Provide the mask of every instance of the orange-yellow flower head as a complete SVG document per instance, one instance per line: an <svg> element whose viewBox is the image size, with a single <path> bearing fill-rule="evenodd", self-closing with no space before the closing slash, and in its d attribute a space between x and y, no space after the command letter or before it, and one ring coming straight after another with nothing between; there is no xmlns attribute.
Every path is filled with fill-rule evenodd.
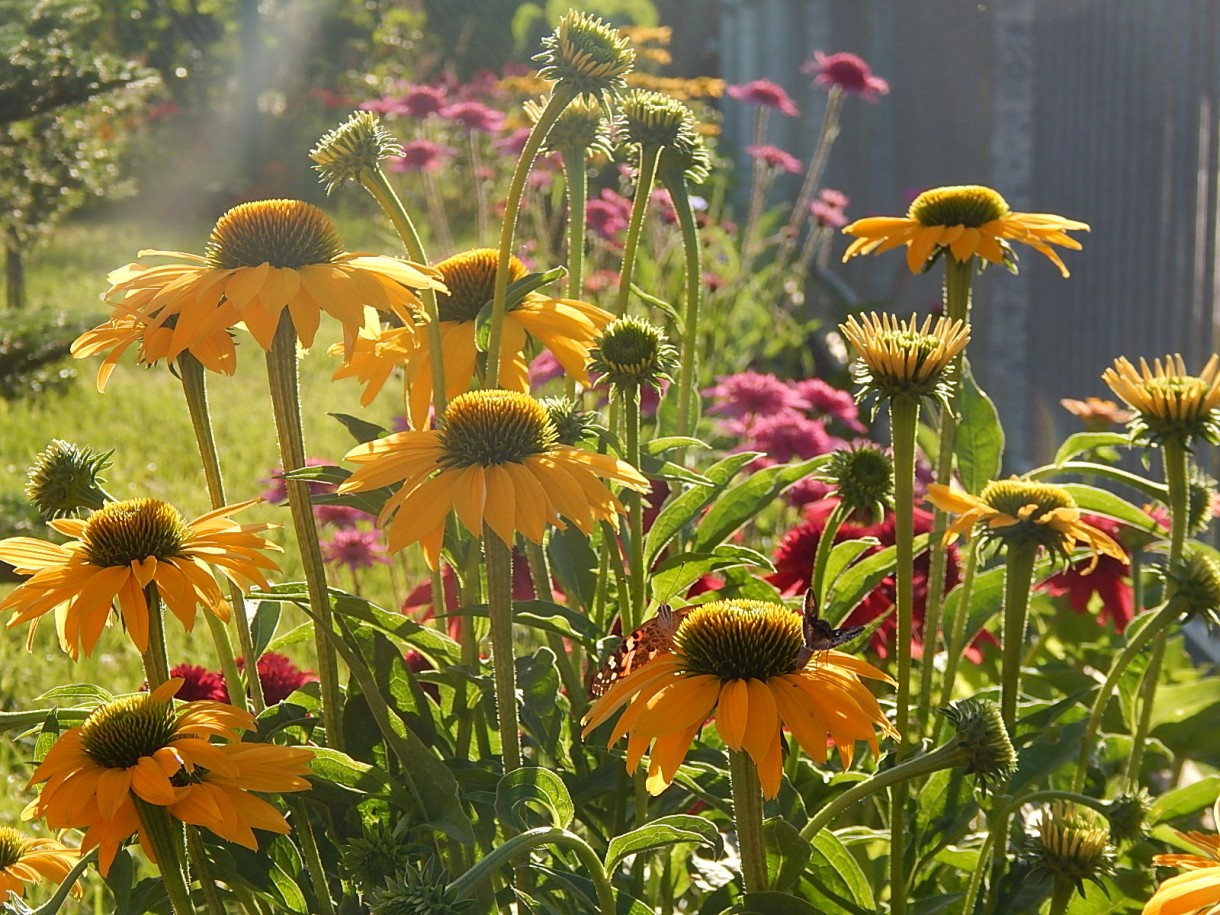
<svg viewBox="0 0 1220 915"><path fill-rule="evenodd" d="M1129 426L1134 437L1154 444L1174 441L1188 447L1195 440L1220 441L1220 417L1216 414L1220 403L1220 356L1213 354L1198 376L1188 374L1181 355L1166 356L1164 362L1157 358L1151 366L1142 358L1138 369L1124 357L1120 357L1101 375L1106 384L1136 412Z"/></svg>
<svg viewBox="0 0 1220 915"><path fill-rule="evenodd" d="M921 324L914 313L906 323L892 315L871 313L860 317L851 316L839 328L855 350L858 360L853 369L853 377L861 387L860 398L874 392L885 399L903 396L918 399L927 396L947 404L952 394L952 382L946 371L956 356L965 349L970 337L970 327L962 321L927 316Z"/></svg>
<svg viewBox="0 0 1220 915"><path fill-rule="evenodd" d="M616 523L624 508L602 480L607 479L639 491L648 490L648 480L634 468L617 458L559 444L557 431L545 407L527 394L502 390L479 390L460 395L448 403L438 431L412 431L397 433L352 449L345 458L361 466L340 487L340 492L356 492L401 484L380 511L379 523L388 525L388 544L393 552L420 541L427 562L435 569L442 545L446 518L452 509L466 528L479 537L487 527L506 544L512 545L516 532L539 544L548 523L563 528L565 518L588 535L600 519Z"/></svg>
<svg viewBox="0 0 1220 915"><path fill-rule="evenodd" d="M985 486L979 496L953 491L947 486L935 483L928 485L928 501L936 507L959 516L946 530L944 540L947 546L963 534L968 535L977 523L983 526L984 538L1002 543L1040 546L1067 560L1076 542L1082 542L1090 549L1092 560L1084 575L1095 568L1099 553L1126 562L1126 554L1122 547L1106 534L1083 521L1074 499L1068 490L1052 484L1013 478L1006 480L992 481Z"/></svg>
<svg viewBox="0 0 1220 915"><path fill-rule="evenodd" d="M534 290L515 300L511 298L504 318L499 383L505 389L524 392L529 390L528 365L525 352L529 336L551 351L569 375L584 385L590 384L586 364L595 338L614 319L612 314L579 300L552 298ZM479 369L480 355L476 341L479 313L490 310L499 255L494 248L466 250L435 265L448 291L437 295L447 401L468 390ZM433 395L431 357L428 347L421 347L405 359L406 380L409 387L408 415L413 428L424 429ZM528 268L515 256L510 262L508 281L512 284L528 276Z"/></svg>
<svg viewBox="0 0 1220 915"><path fill-rule="evenodd" d="M1165 880L1142 910L1142 915L1216 915L1220 910L1220 835L1202 833L1197 831L1185 832L1175 831L1181 841L1195 848L1203 854L1180 853L1155 855L1152 862L1158 866L1184 868L1186 872ZM1220 823L1220 801L1216 802L1213 811L1216 823Z"/></svg>
<svg viewBox="0 0 1220 915"><path fill-rule="evenodd" d="M32 810L52 827L85 829L82 852L99 846L99 870L105 876L120 845L136 832L148 852L139 804L163 807L180 821L206 827L221 837L257 850L251 827L285 834L290 831L285 819L272 805L248 792L289 792L309 789L306 778L313 752L306 748L277 746L241 741L241 731L254 730L255 722L248 712L217 701L189 702L175 710L171 698L184 681L173 678L150 693L119 698L93 711L80 726L70 729L59 738L32 775L30 785L46 782Z"/></svg>
<svg viewBox="0 0 1220 915"><path fill-rule="evenodd" d="M116 307L111 321L81 338L75 351L78 356L123 349L139 339L143 361L172 360L188 349L207 367L231 373L236 363L226 331L240 323L264 350L269 350L285 309L303 348L312 345L323 311L340 321L349 352L359 329L379 327L378 310L394 314L406 325L413 326L418 316L418 289L444 289L433 269L388 257L347 253L333 221L319 208L297 200L277 199L241 204L222 215L213 228L203 256L155 250L141 251L140 256L172 257L180 262L157 266L134 263L110 273L106 299Z"/></svg>
<svg viewBox="0 0 1220 915"><path fill-rule="evenodd" d="M279 569L262 551L280 549L259 534L273 526L266 523L236 524L228 516L258 503L258 499L217 509L188 523L174 507L155 499L138 499L109 503L86 520L62 519L50 522L51 528L71 539L63 545L21 536L0 541L0 559L14 566L18 574L31 576L0 602L0 612L14 611L8 626L34 621L54 609L61 644L74 660L81 650L91 654L114 606L135 647L142 652L147 649L150 611L147 597L151 588L189 632L199 605L226 621L230 608L211 571L218 570L244 590L269 587L263 571Z"/></svg>
<svg viewBox="0 0 1220 915"><path fill-rule="evenodd" d="M1076 230L1089 231L1087 224L1051 214L1012 212L1003 197L991 188L974 185L935 188L920 194L912 203L906 217L871 217L859 220L845 227L843 232L857 237L849 246L844 256L845 261L858 254L878 253L905 245L907 266L912 273L921 273L943 252L948 251L956 261L964 263L976 255L988 262L1004 265L1015 272L1016 257L1009 243L1013 240L1028 245L1051 260L1065 278L1070 274L1051 245L1078 250L1082 245L1065 233Z"/></svg>
<svg viewBox="0 0 1220 915"><path fill-rule="evenodd" d="M894 682L863 660L833 650L818 652L802 664L804 644L801 615L780 604L755 601L714 601L691 610L680 621L670 650L616 680L585 716L583 737L626 705L609 739L611 745L627 735L627 769L633 771L646 751L650 756L647 790L656 795L671 783L696 734L711 717L727 748L749 753L757 767L764 795L769 798L778 793L782 767L781 726L787 726L793 738L817 762L826 762L828 739L836 744L844 767L852 763L855 741L864 740L878 754L876 727L891 737L897 734L860 677Z"/></svg>
<svg viewBox="0 0 1220 915"><path fill-rule="evenodd" d="M23 898L25 894L25 885L45 879L52 884L61 884L78 860L81 853L49 838L32 838L11 827L0 825L0 894L4 894L4 899L11 892ZM73 894L79 896L83 893L78 885L74 885Z"/></svg>

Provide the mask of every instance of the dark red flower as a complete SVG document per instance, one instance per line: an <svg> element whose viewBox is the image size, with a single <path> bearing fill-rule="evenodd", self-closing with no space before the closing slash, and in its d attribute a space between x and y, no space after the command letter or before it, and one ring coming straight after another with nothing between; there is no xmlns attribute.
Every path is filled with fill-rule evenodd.
<svg viewBox="0 0 1220 915"><path fill-rule="evenodd" d="M1129 560L1123 561L1101 554L1092 573L1085 575L1091 560L1085 559L1054 575L1041 584L1041 589L1053 597L1067 597L1069 607L1079 613L1087 613L1094 593L1102 599L1097 619L1103 623L1112 621L1116 632L1122 633L1134 615L1133 592L1130 580L1131 568ZM1122 543L1121 535L1125 528L1120 522L1094 515L1084 514L1081 520Z"/></svg>
<svg viewBox="0 0 1220 915"><path fill-rule="evenodd" d="M263 691L265 701L269 706L280 702L307 683L317 681L318 677L314 671L300 669L286 656L273 652L267 652L259 658L256 666ZM238 669L244 669L244 659L237 658ZM224 701L228 701L227 693Z"/></svg>
<svg viewBox="0 0 1220 915"><path fill-rule="evenodd" d="M844 93L858 95L869 101L876 101L877 95L888 94L889 86L885 80L873 74L869 65L860 57L849 52L841 52L828 55L815 50L814 59L801 66L801 73L814 76L814 83L829 87L838 86Z"/></svg>
<svg viewBox="0 0 1220 915"><path fill-rule="evenodd" d="M777 110L790 117L799 117L799 110L784 88L769 80L759 79L740 85L729 85L725 91L732 98L765 108Z"/></svg>
<svg viewBox="0 0 1220 915"><path fill-rule="evenodd" d="M229 699L227 689L221 674L208 670L202 666L189 664L179 664L169 671L171 678L182 678L185 682L176 694L176 698L186 701L208 700L228 703Z"/></svg>

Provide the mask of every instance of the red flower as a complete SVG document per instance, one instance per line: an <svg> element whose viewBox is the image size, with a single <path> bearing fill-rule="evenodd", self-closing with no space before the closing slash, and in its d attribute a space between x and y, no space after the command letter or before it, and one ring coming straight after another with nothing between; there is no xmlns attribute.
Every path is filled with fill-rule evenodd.
<svg viewBox="0 0 1220 915"><path fill-rule="evenodd" d="M828 516L838 502L834 498L806 505L806 519L784 537L772 557L777 571L766 578L786 596L801 594L810 586L812 566L818 543ZM842 625L866 625L890 611L896 600L895 578L890 574L848 616ZM927 598L929 556L925 550L915 558L912 655L918 658L922 653L922 627ZM835 536L835 543L874 536L880 543L861 554L861 559L895 543L893 513L889 512L880 523L868 526L849 523L841 525ZM891 612L872 636L872 647L881 658L889 657L897 626L895 616ZM945 593L952 589L959 581L958 552L951 546L947 554ZM915 534L928 533L932 530L932 514L916 506L913 517ZM965 653L976 662L982 657L976 646L970 646ZM979 637L995 641L988 633Z"/></svg>
<svg viewBox="0 0 1220 915"><path fill-rule="evenodd" d="M805 63L801 68L801 73L814 76L814 83L829 87L838 86L844 93L858 95L869 101L876 101L876 97L889 92L889 85L885 80L873 74L868 64L857 55L847 52L841 52L827 55L820 51L815 51L813 60Z"/></svg>
<svg viewBox="0 0 1220 915"><path fill-rule="evenodd" d="M777 110L790 117L799 117L799 110L782 86L768 80L759 79L740 85L729 85L725 91L732 98L763 107Z"/></svg>
<svg viewBox="0 0 1220 915"><path fill-rule="evenodd" d="M184 682L176 694L176 698L186 701L207 700L228 703L229 699L227 689L221 674L210 671L200 665L180 664L171 669L169 673L171 678L182 678Z"/></svg>
<svg viewBox="0 0 1220 915"><path fill-rule="evenodd" d="M259 658L256 666L266 703L270 706L283 701L293 692L308 683L317 681L318 677L314 671L300 669L286 656L273 652L267 652ZM244 669L244 659L237 658L238 669ZM225 702L229 701L226 693Z"/></svg>
<svg viewBox="0 0 1220 915"><path fill-rule="evenodd" d="M1117 632L1122 633L1134 615L1133 592L1130 581L1131 567L1129 561L1123 561L1101 554L1092 573L1083 574L1090 564L1091 559L1084 559L1046 580L1040 588L1053 597L1067 596L1070 608L1079 613L1087 612L1093 595L1097 594L1101 599L1101 607L1098 613L1098 620L1103 623L1112 621ZM1083 521L1109 535L1121 544L1124 525L1111 519L1086 514L1081 516Z"/></svg>

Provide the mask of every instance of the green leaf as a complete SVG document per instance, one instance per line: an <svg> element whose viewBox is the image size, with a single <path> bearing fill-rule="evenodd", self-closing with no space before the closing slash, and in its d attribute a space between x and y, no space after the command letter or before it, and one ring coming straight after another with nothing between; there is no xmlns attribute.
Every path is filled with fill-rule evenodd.
<svg viewBox="0 0 1220 915"><path fill-rule="evenodd" d="M393 790L393 778L385 771L375 766L357 760L340 751L318 746L310 763L310 767L314 775L330 783L367 796L388 796Z"/></svg>
<svg viewBox="0 0 1220 915"><path fill-rule="evenodd" d="M643 453L653 456L658 456L669 451L685 448L698 448L705 449L709 447L704 441L693 437L672 435L674 436L660 436L642 444L641 449Z"/></svg>
<svg viewBox="0 0 1220 915"><path fill-rule="evenodd" d="M517 658L515 662L517 689L521 697L521 723L525 730L533 736L541 746L549 747L558 759L570 758L570 745L564 724L570 716L569 700L561 691L555 655L550 648L541 647L531 656Z"/></svg>
<svg viewBox="0 0 1220 915"><path fill-rule="evenodd" d="M497 818L507 829L521 833L536 825L522 816L522 806L530 805L543 810L549 818L552 826L565 829L573 820L575 809L567 788L560 777L549 769L534 767L523 767L507 774L499 782L496 789L495 809Z"/></svg>
<svg viewBox="0 0 1220 915"><path fill-rule="evenodd" d="M825 915L825 911L816 907L794 896L774 891L746 893L741 902L728 910L731 915Z"/></svg>
<svg viewBox="0 0 1220 915"><path fill-rule="evenodd" d="M256 658L262 657L274 636L280 617L280 603L271 601L260 601L253 616L250 626L253 653Z"/></svg>
<svg viewBox="0 0 1220 915"><path fill-rule="evenodd" d="M596 641L605 634L587 616L561 604L546 600L522 600L513 602L513 615L515 624L553 633L576 641L589 648L595 647ZM479 615L486 615L486 604L477 607L483 612Z"/></svg>
<svg viewBox="0 0 1220 915"><path fill-rule="evenodd" d="M1108 491L1089 485L1077 483L1062 483L1061 487L1071 494L1082 511L1106 516L1125 523L1138 530L1163 537L1164 532L1155 521L1138 507Z"/></svg>
<svg viewBox="0 0 1220 915"><path fill-rule="evenodd" d="M675 814L653 820L642 826L611 839L607 848L604 866L607 874L612 874L622 860L628 856L680 844L697 844L710 846L719 856L721 843L720 833L715 824L705 818L691 815Z"/></svg>
<svg viewBox="0 0 1220 915"><path fill-rule="evenodd" d="M704 516L697 527L693 547L696 551L708 551L720 544L774 501L783 490L819 469L829 461L829 455L821 455L795 464L776 465L764 468L752 474L743 482L726 490Z"/></svg>
<svg viewBox="0 0 1220 915"><path fill-rule="evenodd" d="M551 559L552 571L566 595L577 603L580 609L587 613L592 606L597 584L598 555L594 551L588 538L573 526L563 530L553 530L548 543L548 552Z"/></svg>
<svg viewBox="0 0 1220 915"><path fill-rule="evenodd" d="M461 646L445 633L430 626L425 626L402 614L387 611L361 597L331 588L330 593L333 610L344 617L365 623L390 637L402 645L417 650L439 667L460 663Z"/></svg>
<svg viewBox="0 0 1220 915"><path fill-rule="evenodd" d="M833 546L827 559L822 581L822 593L816 595L819 608L827 605L826 596L834 586L842 572L864 552L869 549L880 545L880 541L874 537L847 540Z"/></svg>
<svg viewBox="0 0 1220 915"><path fill-rule="evenodd" d="M358 444L364 444L383 437L387 434L388 430L378 424L370 422L364 419L343 413L329 413L328 415L337 420L352 436Z"/></svg>
<svg viewBox="0 0 1220 915"><path fill-rule="evenodd" d="M833 626L838 625L885 577L893 572L896 562L896 547L890 546L852 565L839 576L825 603L825 608L821 615ZM913 539L913 553L917 556L928 547L929 534L920 534Z"/></svg>
<svg viewBox="0 0 1220 915"><path fill-rule="evenodd" d="M662 551L675 536L688 524L692 523L743 467L759 456L757 452L747 452L728 456L708 469L705 474L712 486L689 489L665 504L654 521L646 538L644 559L646 566L651 568Z"/></svg>
<svg viewBox="0 0 1220 915"><path fill-rule="evenodd" d="M63 706L78 706L93 707L110 702L114 698L113 694L101 687L90 683L75 683L54 687L37 697L36 701L44 701Z"/></svg>
<svg viewBox="0 0 1220 915"><path fill-rule="evenodd" d="M1004 446L1004 434L995 406L987 395L979 388L970 368L969 361L964 359L957 400L960 417L954 440L954 451L962 484L968 492L976 494L1000 473Z"/></svg>
<svg viewBox="0 0 1220 915"><path fill-rule="evenodd" d="M1118 467L1090 462L1067 461L1061 465L1051 464L1036 468L1025 473L1023 478L1032 480L1057 479L1067 474L1106 479L1132 489L1148 499L1165 502L1168 498L1166 486Z"/></svg>
<svg viewBox="0 0 1220 915"><path fill-rule="evenodd" d="M810 843L804 839L796 828L785 820L774 817L766 820L763 824L767 874L767 885L778 891L787 891L795 884L807 866L812 853Z"/></svg>
<svg viewBox="0 0 1220 915"><path fill-rule="evenodd" d="M1060 465L1081 454L1101 448L1131 446L1131 438L1126 433L1106 432L1078 432L1067 437L1056 453L1052 463Z"/></svg>
<svg viewBox="0 0 1220 915"><path fill-rule="evenodd" d="M769 559L757 551L733 545L722 544L710 553L689 552L668 558L658 565L649 577L649 584L653 597L658 601L664 603L683 593L702 576L713 571L742 566L761 568L769 571L773 568Z"/></svg>
<svg viewBox="0 0 1220 915"><path fill-rule="evenodd" d="M1157 797L1150 806L1147 822L1150 826L1191 815L1209 807L1215 802L1220 786L1220 776L1211 775L1185 786L1172 789Z"/></svg>
<svg viewBox="0 0 1220 915"><path fill-rule="evenodd" d="M811 880L816 873L820 888L830 893L847 910L867 913L876 912L876 904L871 884L856 859L834 832L824 828L814 837L810 864Z"/></svg>

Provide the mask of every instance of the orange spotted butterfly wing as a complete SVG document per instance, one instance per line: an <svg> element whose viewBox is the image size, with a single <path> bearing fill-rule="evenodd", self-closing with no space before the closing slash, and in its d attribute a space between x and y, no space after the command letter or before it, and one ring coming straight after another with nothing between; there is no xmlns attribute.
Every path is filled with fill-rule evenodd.
<svg viewBox="0 0 1220 915"><path fill-rule="evenodd" d="M862 626L856 626L835 628L819 617L815 598L811 588L805 595L802 625L804 646L798 655L798 666L803 668L815 652L830 650L853 640L866 629Z"/></svg>
<svg viewBox="0 0 1220 915"><path fill-rule="evenodd" d="M590 692L595 697L600 697L619 679L642 667L658 655L672 651L674 637L680 623L689 613L692 608L673 609L664 603L658 610L657 615L646 621L621 642L594 677L590 686Z"/></svg>

